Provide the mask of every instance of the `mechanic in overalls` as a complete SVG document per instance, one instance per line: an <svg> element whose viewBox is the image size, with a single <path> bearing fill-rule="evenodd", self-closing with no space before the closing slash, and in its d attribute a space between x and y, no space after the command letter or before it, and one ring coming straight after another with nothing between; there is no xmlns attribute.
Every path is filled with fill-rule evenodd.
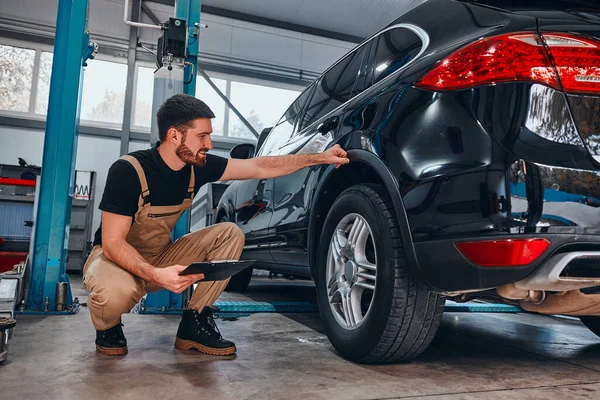
<svg viewBox="0 0 600 400"><path fill-rule="evenodd" d="M96 351L106 355L123 355L127 353L127 342L122 329L121 315L130 311L146 293L163 289L179 293L198 282L180 323L176 336L175 347L183 350L196 349L203 353L214 355L231 355L237 351L233 342L223 339L214 321L211 308L229 281L202 282L203 275L178 275L192 262L211 260L238 260L244 247L244 233L234 223L220 223L186 235L172 243L171 232L184 211L191 206L194 196L207 182L273 178L290 174L303 168L321 164L334 164L338 167L349 162L346 152L337 145L319 154L291 155L243 159L227 159L206 153L211 149L211 119L216 116L205 103L192 96L178 94L164 101L156 114L160 141L155 148L135 152L120 158L109 169L103 196L99 207L102 211L102 222L96 234L93 249L84 267L83 285L89 292L88 305L96 332Z"/></svg>

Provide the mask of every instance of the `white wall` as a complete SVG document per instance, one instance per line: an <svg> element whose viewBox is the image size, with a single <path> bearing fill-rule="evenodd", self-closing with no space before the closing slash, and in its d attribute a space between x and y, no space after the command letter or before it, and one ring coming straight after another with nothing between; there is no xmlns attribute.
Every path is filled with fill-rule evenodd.
<svg viewBox="0 0 600 400"><path fill-rule="evenodd" d="M41 166L43 150L43 141L44 135L42 130L18 128L4 126L0 126L0 164L18 165L18 157L25 159L29 164Z"/></svg>

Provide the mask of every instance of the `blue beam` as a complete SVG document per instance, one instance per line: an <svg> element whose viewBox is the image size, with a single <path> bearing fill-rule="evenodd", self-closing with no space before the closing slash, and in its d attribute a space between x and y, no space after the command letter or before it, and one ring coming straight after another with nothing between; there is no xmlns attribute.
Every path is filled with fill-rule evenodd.
<svg viewBox="0 0 600 400"><path fill-rule="evenodd" d="M42 164L41 179L36 222L30 287L28 295L28 309L43 310L47 298L48 310L52 311L56 310L56 282L70 282L65 272L73 191L80 107L80 97L82 85L82 65L91 54L90 48L95 48L90 43L86 30L88 0L59 0L57 18L53 61ZM72 301L70 286L67 291L67 307Z"/></svg>
<svg viewBox="0 0 600 400"><path fill-rule="evenodd" d="M195 97L196 89L196 83L200 34L200 30L201 0L176 0L175 18L179 18L186 19L188 31L188 41L186 62L187 62L184 74L184 93ZM174 230L174 239L180 238L189 232L189 219L190 215L188 209L182 216L178 222Z"/></svg>
<svg viewBox="0 0 600 400"><path fill-rule="evenodd" d="M201 0L176 0L175 9L175 18L186 19L188 30L188 43L186 60L186 65L184 73L184 93L195 97L198 56L200 11L201 7ZM142 313L152 313L179 312L184 309L183 298L183 294L177 294L164 290L146 295ZM176 225L172 235L175 240L183 236L189 232L189 210L186 210Z"/></svg>

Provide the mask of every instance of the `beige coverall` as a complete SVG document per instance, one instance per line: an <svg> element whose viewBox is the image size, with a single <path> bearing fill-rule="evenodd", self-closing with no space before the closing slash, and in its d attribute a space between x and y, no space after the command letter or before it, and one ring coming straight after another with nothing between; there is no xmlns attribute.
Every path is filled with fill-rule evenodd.
<svg viewBox="0 0 600 400"><path fill-rule="evenodd" d="M171 232L184 211L191 206L194 195L195 175L192 167L188 192L189 196L180 205L166 206L154 206L143 201L150 194L143 169L135 157L126 155L121 158L131 163L136 170L140 181L142 191L139 199L138 208L126 240L132 246L153 266L161 268L177 264L184 265L199 261L239 259L244 245L244 234L234 223L222 223L188 234L172 243ZM104 257L102 246L95 246L84 266L83 277L84 286L89 293L88 304L93 324L97 330L106 330L117 325L123 313L128 313L146 293L163 289L149 283L127 271ZM227 281L199 282L187 307L200 311L206 306L213 305L228 283Z"/></svg>

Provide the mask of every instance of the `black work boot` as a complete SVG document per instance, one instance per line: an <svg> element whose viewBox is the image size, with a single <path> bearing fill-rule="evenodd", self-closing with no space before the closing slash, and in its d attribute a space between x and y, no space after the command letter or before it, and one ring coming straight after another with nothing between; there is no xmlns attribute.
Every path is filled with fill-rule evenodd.
<svg viewBox="0 0 600 400"><path fill-rule="evenodd" d="M96 351L101 354L111 356L124 355L128 353L127 342L122 329L123 324L119 322L119 324L107 330L97 330L96 345Z"/></svg>
<svg viewBox="0 0 600 400"><path fill-rule="evenodd" d="M223 339L214 321L211 307L206 307L200 312L193 310L184 310L182 319L176 336L175 347L180 350L185 350L196 349L201 352L206 354L223 356L232 355L237 351L234 343Z"/></svg>

